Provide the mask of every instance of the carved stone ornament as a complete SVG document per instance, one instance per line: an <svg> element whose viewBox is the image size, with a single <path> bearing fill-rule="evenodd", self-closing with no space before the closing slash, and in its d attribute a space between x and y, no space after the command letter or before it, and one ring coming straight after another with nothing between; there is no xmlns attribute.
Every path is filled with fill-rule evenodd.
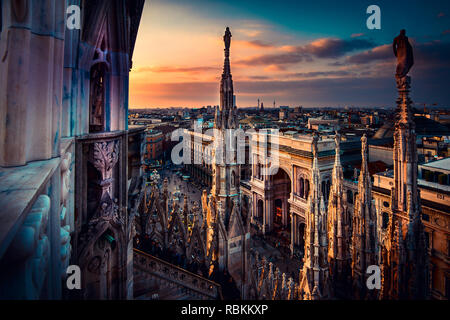
<svg viewBox="0 0 450 320"><path fill-rule="evenodd" d="M101 234L110 226L114 229L123 231L125 223L119 212L119 207L117 199L112 200L107 192L105 193L101 201L100 200L100 205L93 217L89 222L86 229L80 236L80 241L82 244L82 246L88 246L91 242L92 239Z"/></svg>
<svg viewBox="0 0 450 320"><path fill-rule="evenodd" d="M118 160L119 156L119 141L110 141L108 142L99 142L94 144L92 155L90 158L90 161L94 166L101 174L103 180L110 179L112 175L112 171Z"/></svg>
<svg viewBox="0 0 450 320"><path fill-rule="evenodd" d="M410 76L400 77L396 76L396 80L397 88L400 90L406 90L410 89L411 82L411 78Z"/></svg>

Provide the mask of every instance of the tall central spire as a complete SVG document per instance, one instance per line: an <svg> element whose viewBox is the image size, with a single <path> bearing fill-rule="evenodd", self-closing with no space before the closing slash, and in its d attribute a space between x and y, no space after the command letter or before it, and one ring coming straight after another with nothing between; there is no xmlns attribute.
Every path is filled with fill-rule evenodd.
<svg viewBox="0 0 450 320"><path fill-rule="evenodd" d="M232 36L228 26L227 26L224 37L225 49L224 48L225 54L225 58L224 63L223 74L222 79L226 78L229 76L231 79L230 60L229 62L230 52L231 38Z"/></svg>
<svg viewBox="0 0 450 320"><path fill-rule="evenodd" d="M233 82L231 73L230 62L230 52L231 38L232 36L228 26L223 37L224 40L225 48L224 50L225 54L223 72L221 80L220 93L220 108L216 110L215 121L215 128L220 129L233 129L237 127L235 104L234 97Z"/></svg>

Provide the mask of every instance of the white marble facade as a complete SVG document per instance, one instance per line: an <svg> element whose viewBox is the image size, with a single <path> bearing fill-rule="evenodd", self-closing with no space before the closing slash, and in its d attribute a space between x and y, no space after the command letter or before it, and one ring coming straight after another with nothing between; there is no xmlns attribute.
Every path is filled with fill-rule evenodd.
<svg viewBox="0 0 450 320"><path fill-rule="evenodd" d="M131 66L131 59L144 0L119 1L102 1L6 0L1 2L0 67L0 298L17 299L59 299L74 295L65 288L66 267L71 264L79 264L80 248L80 235L92 222L93 212L81 207L78 199L89 197L85 193L94 173L80 170L89 160L79 153L80 138L95 143L110 141L109 133L114 132L122 144L118 154L120 166L112 166L110 175L106 178L114 181L110 196L117 206L120 218L127 220L128 194L127 186L133 177L127 174L127 147L132 134L143 137L139 129L129 133L127 124L128 104L128 76ZM106 279L104 290L90 298L126 298L132 287L132 279L127 279L132 255L127 252L128 242L124 240L124 248L116 259L121 262L112 267L120 280ZM66 27L66 11L69 4L81 7L81 30L71 30ZM101 199L90 198L90 208L101 208ZM130 238L127 225L122 237ZM79 296L87 296L84 291Z"/></svg>

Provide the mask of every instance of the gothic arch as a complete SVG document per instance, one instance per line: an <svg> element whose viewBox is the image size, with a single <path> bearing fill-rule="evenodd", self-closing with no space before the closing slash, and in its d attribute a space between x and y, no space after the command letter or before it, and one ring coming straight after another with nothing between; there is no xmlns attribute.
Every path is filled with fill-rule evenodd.
<svg viewBox="0 0 450 320"><path fill-rule="evenodd" d="M306 197L305 196L305 179L301 176L299 180L299 196L302 198Z"/></svg>
<svg viewBox="0 0 450 320"><path fill-rule="evenodd" d="M294 181L292 177L292 171L291 173L292 168L289 168L285 166L281 165L279 167L279 171L280 169L282 170L287 174L291 182L291 190L292 188L292 181Z"/></svg>
<svg viewBox="0 0 450 320"><path fill-rule="evenodd" d="M187 258L189 262L197 262L200 266L205 264L207 260L207 256L206 247L201 234L199 227L195 225L191 232L188 240L187 253Z"/></svg>
<svg viewBox="0 0 450 320"><path fill-rule="evenodd" d="M90 72L89 95L89 133L98 132L102 132L106 130L106 103L108 92L108 67L106 63L102 62L99 62L91 66Z"/></svg>
<svg viewBox="0 0 450 320"><path fill-rule="evenodd" d="M301 198L307 200L308 198L310 188L309 175L306 171L305 169L299 167L296 171L300 171L296 174L296 179L297 179L294 185L295 194L299 196Z"/></svg>
<svg viewBox="0 0 450 320"><path fill-rule="evenodd" d="M232 170L231 173L231 185L234 187L236 187L236 174L234 170Z"/></svg>
<svg viewBox="0 0 450 320"><path fill-rule="evenodd" d="M257 202L257 215L255 215L259 218L262 218L264 213L264 203L262 199L258 199Z"/></svg>
<svg viewBox="0 0 450 320"><path fill-rule="evenodd" d="M184 225L180 216L181 212L177 206L175 206L172 212L172 215L168 225L168 241L167 248L173 250L177 253L181 255L186 254L187 242L187 231Z"/></svg>
<svg viewBox="0 0 450 320"><path fill-rule="evenodd" d="M94 229L85 234L87 242L80 254L79 260L82 277L82 282L83 294L85 298L94 297L99 297L102 299L113 299L121 294L122 287L107 286L114 282L110 280L121 276L117 274L125 262L122 259L126 250L126 245L125 238L122 227L115 227L109 221L104 221L96 224ZM105 279L104 283L101 279Z"/></svg>

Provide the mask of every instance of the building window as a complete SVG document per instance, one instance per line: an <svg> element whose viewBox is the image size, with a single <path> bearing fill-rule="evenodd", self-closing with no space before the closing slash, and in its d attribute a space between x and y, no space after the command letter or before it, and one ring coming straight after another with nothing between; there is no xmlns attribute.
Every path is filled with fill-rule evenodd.
<svg viewBox="0 0 450 320"><path fill-rule="evenodd" d="M300 178L299 187L299 194L301 198L304 198L304 178Z"/></svg>
<svg viewBox="0 0 450 320"><path fill-rule="evenodd" d="M347 190L347 201L349 204L353 204L354 203L353 194L351 190Z"/></svg>
<svg viewBox="0 0 450 320"><path fill-rule="evenodd" d="M259 162L257 165L257 178L260 180L262 180L262 166Z"/></svg>
<svg viewBox="0 0 450 320"><path fill-rule="evenodd" d="M425 221L429 222L430 220L430 218L428 214L424 214L423 212L422 217L422 219Z"/></svg>
<svg viewBox="0 0 450 320"><path fill-rule="evenodd" d="M310 187L310 183L308 179L306 179L305 182L305 199L308 199L309 195Z"/></svg>
<svg viewBox="0 0 450 320"><path fill-rule="evenodd" d="M389 213L387 212L383 212L382 215L382 228L385 229L388 227L389 223Z"/></svg>
<svg viewBox="0 0 450 320"><path fill-rule="evenodd" d="M438 183L442 185L448 185L448 182L447 177L449 177L445 174L439 174L438 177Z"/></svg>

